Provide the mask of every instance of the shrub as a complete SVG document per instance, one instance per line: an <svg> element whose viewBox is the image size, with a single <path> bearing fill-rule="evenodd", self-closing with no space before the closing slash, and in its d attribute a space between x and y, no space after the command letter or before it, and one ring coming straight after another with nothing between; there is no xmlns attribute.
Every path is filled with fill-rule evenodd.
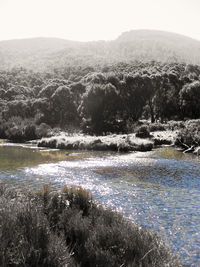
<svg viewBox="0 0 200 267"><path fill-rule="evenodd" d="M36 127L35 133L37 137L37 138L48 137L51 130L51 128L48 124L44 123L41 123L40 125Z"/></svg>
<svg viewBox="0 0 200 267"><path fill-rule="evenodd" d="M150 132L148 127L144 125L140 127L136 130L136 137L142 138L146 138L150 137Z"/></svg>
<svg viewBox="0 0 200 267"><path fill-rule="evenodd" d="M1 238L0 247L0 266L49 266L53 267L59 266L63 266L71 261L69 252L65 244L65 242L62 236L58 236L50 231L50 229L47 218L42 212L39 205L32 204L32 199L22 193L11 193L6 189L1 186L0 209L0 234Z"/></svg>
<svg viewBox="0 0 200 267"><path fill-rule="evenodd" d="M92 198L89 192L85 190L81 187L73 187L69 188L66 186L65 185L62 189L62 193L69 202L69 204L71 208L75 208L82 211L83 213L83 215L88 215L89 211L92 206Z"/></svg>
<svg viewBox="0 0 200 267"><path fill-rule="evenodd" d="M185 149L187 145L188 147L195 146L200 146L200 120L192 120L185 123L185 128L184 128L179 131L177 139L175 143L177 145L183 146Z"/></svg>
<svg viewBox="0 0 200 267"><path fill-rule="evenodd" d="M22 119L22 118L18 116L16 117L11 117L8 121L4 122L3 126L4 128L5 137L10 140L17 142L22 142L28 140L35 139L36 137L36 132L35 134L36 129L36 125L34 124L33 120L29 119Z"/></svg>
<svg viewBox="0 0 200 267"><path fill-rule="evenodd" d="M149 128L150 132L161 131L165 131L166 129L166 125L164 125L160 123L151 123L150 125L149 123Z"/></svg>
<svg viewBox="0 0 200 267"><path fill-rule="evenodd" d="M169 129L173 131L173 130L177 130L185 128L185 122L183 121L176 121L170 120L172 121L168 121L167 125Z"/></svg>
<svg viewBox="0 0 200 267"><path fill-rule="evenodd" d="M145 124L144 123L144 122L140 120L133 122L133 121L129 119L129 120L126 121L126 125L125 130L127 130L127 133L132 133L136 131L139 127L144 126L142 125L146 125L148 126L147 122L145 120Z"/></svg>
<svg viewBox="0 0 200 267"><path fill-rule="evenodd" d="M51 128L47 124L43 123L42 122L39 126L35 124L34 118L24 119L20 118L22 117L16 116L18 117L12 117L7 121L3 121L0 125L0 135L2 138L6 138L15 142L22 142L39 138L48 136L49 133Z"/></svg>
<svg viewBox="0 0 200 267"><path fill-rule="evenodd" d="M96 204L92 199L90 194L82 188L70 188L64 187L61 193L51 192L50 186L44 186L44 188L37 193L19 192L7 189L1 185L0 188L0 232L1 239L0 248L0 266L64 266L66 265L71 267L75 266L90 267L97 266L102 267L107 266L111 267L128 266L139 266L143 267L152 266L166 266L177 267L182 265L178 261L169 251L157 234L134 223L129 222L119 214Z"/></svg>

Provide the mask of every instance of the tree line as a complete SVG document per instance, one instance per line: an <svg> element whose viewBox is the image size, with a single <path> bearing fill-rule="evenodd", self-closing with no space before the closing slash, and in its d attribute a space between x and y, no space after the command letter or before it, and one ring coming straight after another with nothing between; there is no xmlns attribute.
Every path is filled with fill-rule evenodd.
<svg viewBox="0 0 200 267"><path fill-rule="evenodd" d="M9 134L16 133L22 128L28 132L28 139L37 137L37 131L39 128L42 136L42 128L57 127L67 130L71 128L76 128L91 134L101 134L111 132L126 132L128 126L142 118L151 120L151 122L159 121L191 119L196 119L200 117L200 66L196 65L189 65L181 63L171 63L167 64L156 62L143 63L139 62L133 62L132 64L120 63L115 65L95 67L96 68L84 67L55 69L49 72L35 72L22 68L0 71L0 133L1 137L9 137Z"/></svg>

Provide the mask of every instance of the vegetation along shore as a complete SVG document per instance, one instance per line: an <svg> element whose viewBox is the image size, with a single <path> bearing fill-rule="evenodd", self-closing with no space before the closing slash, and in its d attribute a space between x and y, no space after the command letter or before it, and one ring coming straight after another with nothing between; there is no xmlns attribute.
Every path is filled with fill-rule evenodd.
<svg viewBox="0 0 200 267"><path fill-rule="evenodd" d="M174 131L173 136L178 133L179 137L175 144L191 151L196 151L199 145L199 117L200 111L199 92L200 84L199 80L200 72L200 66L183 63L145 62L135 62L104 64L86 66L82 65L78 66L72 61L68 67L55 69L51 68L36 72L22 67L0 70L0 137L16 142L23 142L46 137L52 138L39 141L39 145L64 148L108 150L121 151L143 151L150 150L155 145L173 143L173 138L166 134L167 138L155 137L154 131ZM79 138L62 136L58 137L58 132L63 132L80 136ZM194 133L189 140L189 132ZM145 119L147 123L140 123ZM116 139L113 135L119 135ZM83 133L86 137L82 137Z"/></svg>
<svg viewBox="0 0 200 267"><path fill-rule="evenodd" d="M2 184L0 186L0 216L1 224L0 233L1 237L0 250L0 266L57 266L67 266L71 267L80 266L90 267L97 266L102 267L107 266L111 267L128 266L139 266L143 267L152 266L166 266L175 267L182 266L178 260L163 243L159 236L154 232L142 227L135 223L131 223L125 219L119 214L108 209L103 208L94 201L89 193L80 187L76 188L71 188L63 187L61 193L51 192L50 187L46 186L41 190L37 192L10 189Z"/></svg>

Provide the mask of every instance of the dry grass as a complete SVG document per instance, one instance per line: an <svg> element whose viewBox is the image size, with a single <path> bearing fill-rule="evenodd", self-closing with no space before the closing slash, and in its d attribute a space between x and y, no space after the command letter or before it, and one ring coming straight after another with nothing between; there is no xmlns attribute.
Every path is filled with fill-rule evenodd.
<svg viewBox="0 0 200 267"><path fill-rule="evenodd" d="M178 134L178 131L175 131L167 130L165 131L160 131L152 132L151 134L155 144L158 145L166 144L167 145L174 145L176 139Z"/></svg>
<svg viewBox="0 0 200 267"><path fill-rule="evenodd" d="M38 142L38 146L45 147L65 149L73 149L86 150L115 151L123 152L132 151L147 151L151 150L153 146L153 142L149 139L143 139L135 137L135 134L123 135L119 135L97 136L99 137L93 136L86 136L82 135L74 136L68 136L63 134L63 135L53 137L49 138L44 138Z"/></svg>

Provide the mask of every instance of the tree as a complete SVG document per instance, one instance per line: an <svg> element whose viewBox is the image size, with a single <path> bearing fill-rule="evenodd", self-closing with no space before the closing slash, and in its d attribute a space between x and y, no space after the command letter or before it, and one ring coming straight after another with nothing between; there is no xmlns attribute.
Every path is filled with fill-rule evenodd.
<svg viewBox="0 0 200 267"><path fill-rule="evenodd" d="M53 114L53 110L52 112L49 99L45 98L37 98L39 99L34 99L31 104L31 109L34 115L35 113L36 117L36 123L40 124L40 123L44 122L52 126L53 126L52 118Z"/></svg>
<svg viewBox="0 0 200 267"><path fill-rule="evenodd" d="M200 117L200 82L198 81L197 81L192 82L192 83L184 85L180 93L181 110L184 117L187 117L196 119Z"/></svg>
<svg viewBox="0 0 200 267"><path fill-rule="evenodd" d="M51 99L50 101L52 105L51 107L54 113L54 119L55 123L61 126L61 127L65 126L69 124L74 124L77 122L78 118L77 112L75 104L73 100L73 96L71 91L69 87L67 86L62 86L58 87L51 97Z"/></svg>
<svg viewBox="0 0 200 267"><path fill-rule="evenodd" d="M24 99L28 97L33 95L29 88L22 86L14 85L16 86L13 86L6 91L4 95L4 98L8 100L9 101L19 99Z"/></svg>
<svg viewBox="0 0 200 267"><path fill-rule="evenodd" d="M8 102L6 109L3 112L3 118L7 120L8 119L11 117L18 116L19 116L24 119L27 118L34 117L34 113L32 109L31 108L31 104L30 100L16 100Z"/></svg>
<svg viewBox="0 0 200 267"><path fill-rule="evenodd" d="M148 108L149 114L151 118L151 122L154 123L155 121L155 114L153 102L155 93L155 88L154 88L152 80L153 80L153 76L151 77L150 77L146 75L144 76L143 77L145 85L145 90L144 92L146 100L146 107Z"/></svg>
<svg viewBox="0 0 200 267"><path fill-rule="evenodd" d="M77 108L80 104L82 97L83 93L85 93L86 87L83 83L79 82L75 83L72 83L70 86L71 92L72 92L75 103L77 106Z"/></svg>
<svg viewBox="0 0 200 267"><path fill-rule="evenodd" d="M39 92L38 97L41 98L45 97L46 98L50 98L59 86L59 84L55 83L51 83L47 85Z"/></svg>
<svg viewBox="0 0 200 267"><path fill-rule="evenodd" d="M143 110L143 108L146 102L147 98L146 94L147 90L147 82L146 77L138 74L134 75L135 76L129 75L125 76L124 80L121 84L120 96L121 100L121 111L123 119L133 119L131 120L136 121L141 117Z"/></svg>
<svg viewBox="0 0 200 267"><path fill-rule="evenodd" d="M179 101L179 92L182 86L182 81L173 73L161 73L163 74L155 75L152 80L154 88L155 93L154 94L153 101L154 110L156 118L161 120L161 123L164 119L168 119L179 116L180 112Z"/></svg>
<svg viewBox="0 0 200 267"><path fill-rule="evenodd" d="M109 83L105 85L93 84L87 87L86 93L83 95L83 99L81 104L79 108L79 111L84 122L84 127L90 131L96 134L101 134L104 132L111 132L117 130L117 116L119 108L119 91L111 84Z"/></svg>

